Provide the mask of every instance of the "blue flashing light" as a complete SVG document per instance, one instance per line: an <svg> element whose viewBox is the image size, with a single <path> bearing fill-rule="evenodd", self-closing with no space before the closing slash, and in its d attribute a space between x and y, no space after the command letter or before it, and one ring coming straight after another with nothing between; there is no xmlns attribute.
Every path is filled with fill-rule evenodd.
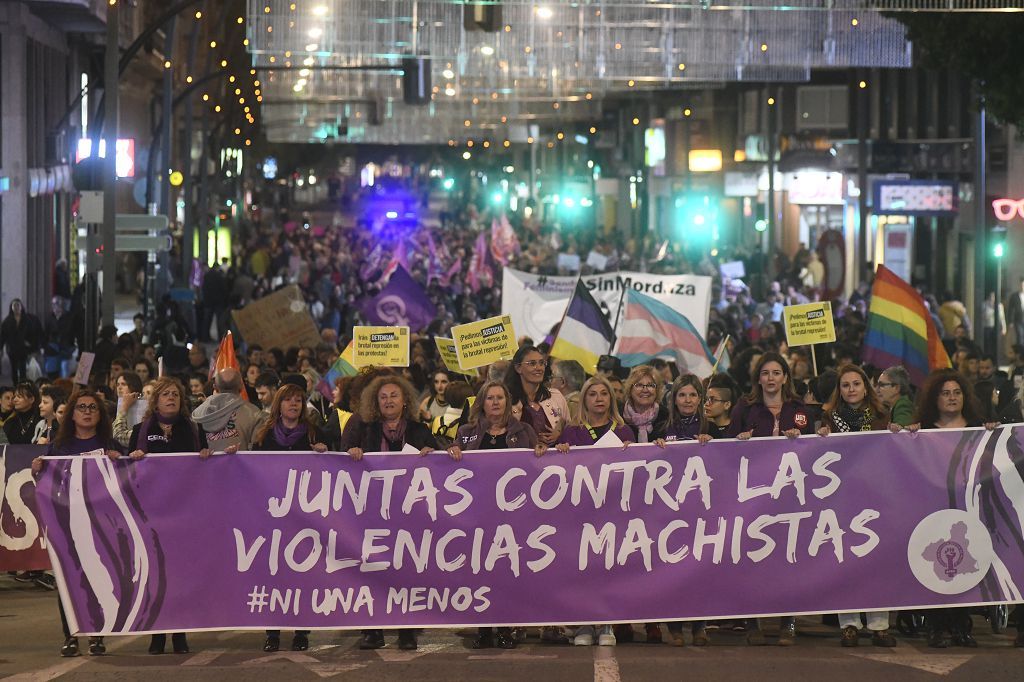
<svg viewBox="0 0 1024 682"><path fill-rule="evenodd" d="M392 210L385 213L385 217L390 220L393 220L398 218L398 212Z"/></svg>

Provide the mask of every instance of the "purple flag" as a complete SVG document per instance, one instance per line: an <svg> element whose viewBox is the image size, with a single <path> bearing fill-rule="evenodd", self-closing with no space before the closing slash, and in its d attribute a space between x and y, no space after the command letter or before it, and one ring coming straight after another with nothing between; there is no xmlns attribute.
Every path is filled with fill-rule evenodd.
<svg viewBox="0 0 1024 682"><path fill-rule="evenodd" d="M415 281L402 266L398 264L385 288L377 295L361 303L361 310L366 320L373 325L398 326L408 326L412 332L417 332L427 327L437 315L436 307L430 300L420 284Z"/></svg>
<svg viewBox="0 0 1024 682"><path fill-rule="evenodd" d="M72 633L94 634L222 629L314 629L643 622L908 609L1024 601L1023 482L1016 466L1024 451L1024 427L892 433L884 432L737 441L579 448L536 458L531 450L467 452L459 463L440 452L427 455L371 454L357 463L342 453L243 453L212 456L150 455L139 461L111 461L100 454L48 459L38 480L37 503Z"/></svg>

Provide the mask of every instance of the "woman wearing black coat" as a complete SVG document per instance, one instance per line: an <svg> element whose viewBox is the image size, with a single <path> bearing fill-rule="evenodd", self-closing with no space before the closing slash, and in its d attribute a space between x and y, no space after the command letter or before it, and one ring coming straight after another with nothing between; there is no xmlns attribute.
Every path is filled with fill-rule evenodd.
<svg viewBox="0 0 1024 682"><path fill-rule="evenodd" d="M206 435L201 426L192 421L184 388L176 378L164 376L155 381L146 414L141 423L134 426L129 441L128 450L133 460L140 460L150 453L172 453L197 452L203 460L210 456ZM173 653L186 654L190 651L185 633L173 633L172 638ZM154 655L163 654L166 643L166 634L153 634L148 652Z"/></svg>
<svg viewBox="0 0 1024 682"><path fill-rule="evenodd" d="M269 417L253 438L253 449L264 451L306 451L325 452L327 448L322 439L306 406L305 391L295 384L285 384L277 390L272 403ZM309 644L309 630L296 630L291 645L291 651L307 651ZM268 653L278 651L280 647L280 630L267 630L263 650Z"/></svg>
<svg viewBox="0 0 1024 682"><path fill-rule="evenodd" d="M13 299L9 307L9 314L0 325L0 348L6 347L7 354L11 365L12 381L15 385L27 379L27 362L30 356L39 351L42 346L43 336L42 326L38 318L26 311L20 299Z"/></svg>
<svg viewBox="0 0 1024 682"><path fill-rule="evenodd" d="M421 456L439 448L435 438L428 427L416 420L417 400L414 390L407 380L397 375L376 377L364 390L359 401L363 427L360 445L348 449L349 455L356 461L361 460L365 452L401 452L407 445L415 448ZM379 629L364 629L360 649L378 649L385 645L383 631ZM400 649L413 650L417 648L416 631L412 629L401 629L398 633L398 645Z"/></svg>

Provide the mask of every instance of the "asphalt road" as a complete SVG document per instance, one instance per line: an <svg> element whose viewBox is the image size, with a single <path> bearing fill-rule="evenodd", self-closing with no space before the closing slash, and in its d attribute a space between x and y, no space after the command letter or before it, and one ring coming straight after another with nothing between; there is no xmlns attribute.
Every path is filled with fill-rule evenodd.
<svg viewBox="0 0 1024 682"><path fill-rule="evenodd" d="M974 620L979 649L929 650L922 639L902 639L897 649L876 649L864 638L858 648L840 648L837 629L822 625L820 619L800 618L797 647L746 647L743 634L726 630L711 631L712 646L702 648L639 644L599 647L550 646L538 643L536 630L518 649L475 651L468 648L469 631L431 630L420 636L420 650L408 653L393 647L394 633L387 633L389 647L374 652L358 651L356 633L313 632L309 652L262 653L263 634L255 632L195 633L189 636L192 654L153 656L147 654L148 636L108 638L108 656L64 659L57 653L62 642L55 593L19 583L0 576L0 678L11 682L57 680L156 682L164 680L306 680L335 679L359 682L428 680L614 682L622 680L672 680L681 677L703 680L798 680L823 678L869 680L963 680L991 682L1024 679L1024 649L1012 647L1014 632L995 636L984 618ZM282 644L287 648L291 633L282 635Z"/></svg>

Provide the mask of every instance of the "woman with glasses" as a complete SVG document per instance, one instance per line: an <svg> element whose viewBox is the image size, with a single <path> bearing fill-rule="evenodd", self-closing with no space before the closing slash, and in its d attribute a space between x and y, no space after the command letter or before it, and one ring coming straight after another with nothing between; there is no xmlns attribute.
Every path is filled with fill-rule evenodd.
<svg viewBox="0 0 1024 682"><path fill-rule="evenodd" d="M827 436L834 432L848 433L887 430L889 426L888 411L874 391L867 375L861 368L854 365L845 365L838 370L839 382L824 407L825 423L818 430L818 435ZM895 638L889 633L889 612L885 611L867 612L867 627L872 633L872 645L882 647L893 647L897 645ZM839 614L839 625L841 629L841 647L856 647L859 642L860 612Z"/></svg>
<svg viewBox="0 0 1024 682"><path fill-rule="evenodd" d="M878 396L882 403L887 408L890 423L905 427L914 422L914 405L911 397L912 391L909 375L903 366L895 366L887 369L882 372L875 384Z"/></svg>
<svg viewBox="0 0 1024 682"><path fill-rule="evenodd" d="M953 429L982 426L980 411L969 382L953 368L934 371L926 381L919 394L915 423L910 425L907 430L914 431L918 429ZM934 648L948 648L951 644L971 648L977 647L977 643L972 634L972 623L969 607L951 607L923 610L929 630L928 646ZM986 422L985 427L991 429L999 424Z"/></svg>
<svg viewBox="0 0 1024 682"><path fill-rule="evenodd" d="M197 452L202 460L211 456L204 429L192 420L184 387L176 378L164 376L154 381L153 394L142 422L133 427L128 447L132 460L140 460L150 453L180 453ZM185 633L173 633L172 638L173 651L177 654L188 654L190 650ZM164 654L167 634L153 634L148 651L153 655Z"/></svg>
<svg viewBox="0 0 1024 682"><path fill-rule="evenodd" d="M740 398L732 413L727 435L742 440L765 437L782 436L792 438L813 433L813 424L803 404L797 397L788 364L780 354L770 351L762 355L751 374L752 388L751 392ZM796 643L795 618L791 616L782 616L780 620L779 646L791 646ZM768 644L756 619L747 619L747 644L754 646L762 646Z"/></svg>
<svg viewBox="0 0 1024 682"><path fill-rule="evenodd" d="M488 381L481 387L470 411L469 422L460 427L454 441L446 450L454 461L460 461L464 451L526 448L534 450L539 455L546 451L546 447L538 445L536 433L529 424L512 418L511 397L503 382ZM472 644L472 649L483 649L497 647L504 649L515 649L518 642L512 627L498 627L496 633L492 627L480 627L476 638Z"/></svg>
<svg viewBox="0 0 1024 682"><path fill-rule="evenodd" d="M56 435L47 452L47 456L75 456L98 450L104 450L109 458L116 460L121 454L121 446L113 439L111 422L101 397L89 388L82 388L73 393L68 403L71 407L71 415L60 422ZM79 656L79 640L71 634L62 602L58 599L58 606L65 638L60 654L65 657ZM89 655L102 655L107 651L102 637L89 637ZM46 462L41 456L32 461L32 471L37 475L43 468ZM64 511L58 507L58 513Z"/></svg>
<svg viewBox="0 0 1024 682"><path fill-rule="evenodd" d="M535 346L524 345L519 348L512 358L510 370L505 374L504 383L510 395L512 416L518 420L530 425L536 434L538 447L549 448L556 444L569 418L570 413L567 401L560 391L549 387L549 361ZM552 644L568 644L568 639L560 626L546 626L541 629L541 641Z"/></svg>
<svg viewBox="0 0 1024 682"><path fill-rule="evenodd" d="M640 365L632 369L624 385L625 400L622 417L632 433L631 441L639 443L656 443L660 446L664 446L663 433L668 417L668 411L661 403L663 390L660 373L649 365ZM634 632L631 624L620 624L613 627L618 642L633 642ZM663 640L660 626L656 623L646 623L645 628L646 642L661 644Z"/></svg>
<svg viewBox="0 0 1024 682"><path fill-rule="evenodd" d="M712 438L724 438L731 422L731 414L738 391L736 386L728 374L716 374L708 379L705 393L704 410L704 415L706 422L706 434Z"/></svg>
<svg viewBox="0 0 1024 682"><path fill-rule="evenodd" d="M569 409L566 399L560 391L548 387L548 359L533 346L522 346L515 354L511 362L513 369L506 374L505 383L512 400L512 414L515 418L530 424L536 433L539 443L549 447L556 443L569 417Z"/></svg>

